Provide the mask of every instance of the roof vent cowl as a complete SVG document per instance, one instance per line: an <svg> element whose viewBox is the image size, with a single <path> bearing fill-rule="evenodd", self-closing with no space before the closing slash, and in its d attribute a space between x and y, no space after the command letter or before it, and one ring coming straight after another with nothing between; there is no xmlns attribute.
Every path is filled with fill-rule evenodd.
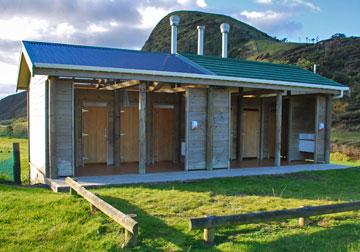
<svg viewBox="0 0 360 252"><path fill-rule="evenodd" d="M204 36L205 26L197 26L198 34L198 45L197 54L199 55L203 55L204 53Z"/></svg>
<svg viewBox="0 0 360 252"><path fill-rule="evenodd" d="M228 54L228 34L230 30L230 25L227 23L223 23L220 25L220 29L222 34L222 56L223 58L227 58Z"/></svg>
<svg viewBox="0 0 360 252"><path fill-rule="evenodd" d="M180 17L176 15L171 15L169 21L170 19L171 31L171 54L176 54L177 52L177 28L180 22Z"/></svg>

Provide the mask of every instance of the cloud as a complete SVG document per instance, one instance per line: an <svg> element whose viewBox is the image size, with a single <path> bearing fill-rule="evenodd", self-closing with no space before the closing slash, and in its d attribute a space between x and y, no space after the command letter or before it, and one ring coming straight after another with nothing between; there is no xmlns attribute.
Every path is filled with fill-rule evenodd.
<svg viewBox="0 0 360 252"><path fill-rule="evenodd" d="M0 99L1 99L12 93L14 93L16 90L15 86L11 84L0 84Z"/></svg>
<svg viewBox="0 0 360 252"><path fill-rule="evenodd" d="M206 0L196 0L196 5L201 8L207 8L208 5L207 4L205 1Z"/></svg>
<svg viewBox="0 0 360 252"><path fill-rule="evenodd" d="M272 0L255 0L256 3L263 4L271 4L272 2Z"/></svg>
<svg viewBox="0 0 360 252"><path fill-rule="evenodd" d="M263 11L249 11L245 10L240 13L237 17L241 20L254 26L269 33L284 32L282 33L290 34L302 28L301 24L290 20L291 13L281 12L271 10Z"/></svg>
<svg viewBox="0 0 360 252"><path fill-rule="evenodd" d="M310 10L314 12L320 12L321 10L321 8L313 3L313 2L306 0L278 0L278 3L284 6L289 9L294 10Z"/></svg>

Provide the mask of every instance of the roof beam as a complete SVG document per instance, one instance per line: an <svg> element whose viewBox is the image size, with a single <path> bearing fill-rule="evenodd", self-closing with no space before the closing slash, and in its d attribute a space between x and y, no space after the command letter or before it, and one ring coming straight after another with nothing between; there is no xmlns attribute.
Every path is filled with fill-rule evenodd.
<svg viewBox="0 0 360 252"><path fill-rule="evenodd" d="M109 90L122 89L135 86L140 84L141 82L138 80L128 80L130 81L125 81L120 83L116 83L116 81L114 84L103 86L105 87L99 88L102 90Z"/></svg>
<svg viewBox="0 0 360 252"><path fill-rule="evenodd" d="M341 88L335 88L327 89L324 85L324 88L300 86L300 85L293 86L290 84L287 85L283 84L257 83L239 80L225 80L210 79L214 76L209 76L209 78L193 77L155 75L135 73L108 72L100 71L87 70L65 69L53 69L44 67L35 69L35 74L53 76L70 76L82 78L109 78L114 79L150 81L165 82L169 83L169 82L181 84L193 84L215 86L237 87L265 89L286 91L287 90L294 92L298 91L302 91L332 94L339 94Z"/></svg>

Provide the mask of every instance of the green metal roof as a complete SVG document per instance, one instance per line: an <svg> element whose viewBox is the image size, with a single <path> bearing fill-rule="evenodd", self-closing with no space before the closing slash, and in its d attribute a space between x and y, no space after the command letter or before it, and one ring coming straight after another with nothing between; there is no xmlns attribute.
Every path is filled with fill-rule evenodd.
<svg viewBox="0 0 360 252"><path fill-rule="evenodd" d="M182 54L187 58L216 75L223 76L264 80L279 81L297 83L322 85L326 86L345 87L345 86L332 80L326 78L312 72L293 65L277 64L261 62L242 60L230 58L223 58L211 56L202 56L191 54Z"/></svg>

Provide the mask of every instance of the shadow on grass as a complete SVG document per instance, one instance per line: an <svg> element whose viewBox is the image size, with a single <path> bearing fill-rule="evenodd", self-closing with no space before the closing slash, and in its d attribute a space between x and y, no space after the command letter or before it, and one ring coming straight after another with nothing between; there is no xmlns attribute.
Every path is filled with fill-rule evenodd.
<svg viewBox="0 0 360 252"><path fill-rule="evenodd" d="M204 181L177 183L141 185L144 189L173 190L195 192L204 192L209 193L214 196L218 195L231 196L271 196L289 199L314 200L324 199L336 201L339 200L360 200L360 192L358 189L358 182L360 179L360 166L343 170L315 171L303 172L281 175L255 176L231 178L221 178L211 179Z"/></svg>
<svg viewBox="0 0 360 252"><path fill-rule="evenodd" d="M311 232L306 230L308 227L304 228L302 233L293 235L287 235L271 241L257 241L255 236L253 240L249 234L255 231L253 230L245 230L242 232L234 233L234 231L228 230L219 233L216 240L218 244L226 242L232 242L231 247L245 247L247 251L350 251L359 251L360 245L359 237L360 231L360 224L346 224L338 226L323 228L323 230ZM246 241L241 241L240 236L246 236ZM258 239L261 239L262 235L258 235ZM276 231L281 233L281 229ZM255 232L261 232L259 229Z"/></svg>
<svg viewBox="0 0 360 252"><path fill-rule="evenodd" d="M161 219L149 214L142 209L122 199L114 197L100 195L101 198L116 208L125 213L132 214L136 214L139 225L139 238L138 249L142 251L162 251L166 250L173 251L169 248L169 244L172 244L176 246L182 251L204 250L209 251L209 248L200 240L198 240L196 236L192 234L188 234L179 229L170 226ZM214 246L210 251L218 251ZM186 219L181 221L187 221Z"/></svg>

